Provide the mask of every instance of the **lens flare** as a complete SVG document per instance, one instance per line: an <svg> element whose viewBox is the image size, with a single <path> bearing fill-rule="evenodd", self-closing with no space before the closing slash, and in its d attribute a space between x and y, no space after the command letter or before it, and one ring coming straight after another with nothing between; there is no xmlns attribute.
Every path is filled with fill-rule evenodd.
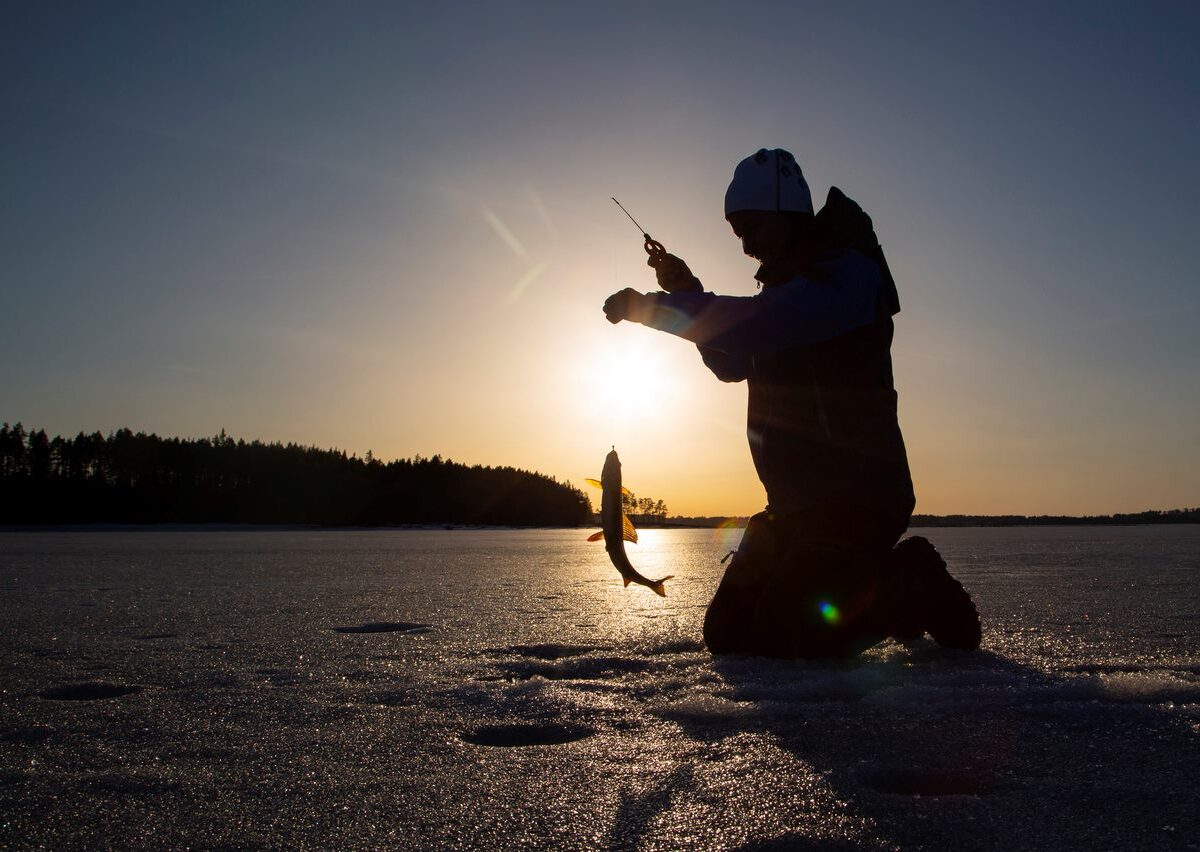
<svg viewBox="0 0 1200 852"><path fill-rule="evenodd" d="M508 295L508 301L513 302L519 299L527 287L545 271L549 264L546 262L540 262L536 264L525 273Z"/></svg>
<svg viewBox="0 0 1200 852"><path fill-rule="evenodd" d="M529 253L522 243L501 219L498 215L485 205L480 205L481 214L497 235L517 257L528 258Z"/></svg>
<svg viewBox="0 0 1200 852"><path fill-rule="evenodd" d="M830 624L836 624L840 619L840 613L837 607L831 602L824 601L819 604L819 610L824 620Z"/></svg>
<svg viewBox="0 0 1200 852"><path fill-rule="evenodd" d="M728 518L714 528L714 537L722 552L729 550L736 550L739 546L745 531L744 525L735 518Z"/></svg>

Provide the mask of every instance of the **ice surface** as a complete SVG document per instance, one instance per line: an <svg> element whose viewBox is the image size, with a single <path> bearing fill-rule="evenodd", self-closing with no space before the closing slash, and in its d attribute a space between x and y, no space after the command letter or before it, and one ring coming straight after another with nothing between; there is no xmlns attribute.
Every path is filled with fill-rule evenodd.
<svg viewBox="0 0 1200 852"><path fill-rule="evenodd" d="M371 622L360 625L336 627L332 629L337 633L355 634L398 632L411 634L427 632L432 629L430 625L404 622Z"/></svg>
<svg viewBox="0 0 1200 852"><path fill-rule="evenodd" d="M924 530L974 595L985 622L984 651L946 652L928 641L883 644L847 664L709 657L699 640L702 615L730 545L727 532L646 530L632 558L643 573L675 573L670 598L623 584L603 554L571 531L142 532L0 533L4 678L0 699L0 846L425 848L1002 849L1197 849L1200 741L1200 527Z"/></svg>

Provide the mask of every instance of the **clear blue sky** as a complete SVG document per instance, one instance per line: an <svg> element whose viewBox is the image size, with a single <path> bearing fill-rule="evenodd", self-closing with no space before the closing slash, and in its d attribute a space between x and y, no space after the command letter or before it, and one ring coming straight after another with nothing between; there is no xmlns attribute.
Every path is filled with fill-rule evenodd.
<svg viewBox="0 0 1200 852"><path fill-rule="evenodd" d="M902 292L894 359L920 512L1108 512L1200 504L1200 125L1200 5L1193 3L616 4L6 3L0 11L0 288L0 418L60 433L115 429L289 440L393 458L417 453L533 468L576 482L596 474L610 443L621 449L628 485L685 513L752 513L762 504L743 435L745 389L711 380L688 345L640 327L607 325L599 306L619 286L653 287L637 233L608 199L614 194L716 292L752 294L752 269L722 219L721 200L735 161L765 145L795 152L819 201L834 183L871 211Z"/></svg>

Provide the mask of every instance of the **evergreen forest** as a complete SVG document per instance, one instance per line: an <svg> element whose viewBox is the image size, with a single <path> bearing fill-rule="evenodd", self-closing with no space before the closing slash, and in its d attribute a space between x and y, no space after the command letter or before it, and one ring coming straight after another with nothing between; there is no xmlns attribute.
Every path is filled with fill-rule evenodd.
<svg viewBox="0 0 1200 852"><path fill-rule="evenodd" d="M122 428L105 436L98 432L65 438L4 423L0 430L0 524L19 525L113 523L122 524L183 523L372 526L402 524L452 524L522 526L575 526L591 522L591 503L580 490L539 473L507 467L468 466L434 456L381 462L368 452L364 459L339 450L234 439L223 433L211 438L166 438Z"/></svg>

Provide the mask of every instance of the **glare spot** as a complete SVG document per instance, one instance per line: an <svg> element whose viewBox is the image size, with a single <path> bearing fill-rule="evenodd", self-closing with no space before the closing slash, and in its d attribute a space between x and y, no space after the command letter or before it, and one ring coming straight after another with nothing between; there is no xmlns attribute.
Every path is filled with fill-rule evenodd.
<svg viewBox="0 0 1200 852"><path fill-rule="evenodd" d="M519 298L527 287L543 273L547 268L549 264L543 261L536 264L525 273L518 281L508 296L508 302L514 302Z"/></svg>
<svg viewBox="0 0 1200 852"><path fill-rule="evenodd" d="M744 535L745 530L740 521L734 518L728 518L720 523L714 530L714 536L717 541L718 547L723 552L731 549L736 550Z"/></svg>
<svg viewBox="0 0 1200 852"><path fill-rule="evenodd" d="M824 601L819 604L819 611L826 622L830 624L836 624L840 618L840 614L838 608L832 603Z"/></svg>
<svg viewBox="0 0 1200 852"><path fill-rule="evenodd" d="M583 371L583 386L588 389L587 398L595 412L616 423L627 424L662 415L670 408L671 387L654 352L644 341L627 338L606 345L603 350L590 357Z"/></svg>
<svg viewBox="0 0 1200 852"><path fill-rule="evenodd" d="M528 252L516 236L494 212L485 206L480 206L481 214L501 239L512 251L516 256L524 258L528 257Z"/></svg>

